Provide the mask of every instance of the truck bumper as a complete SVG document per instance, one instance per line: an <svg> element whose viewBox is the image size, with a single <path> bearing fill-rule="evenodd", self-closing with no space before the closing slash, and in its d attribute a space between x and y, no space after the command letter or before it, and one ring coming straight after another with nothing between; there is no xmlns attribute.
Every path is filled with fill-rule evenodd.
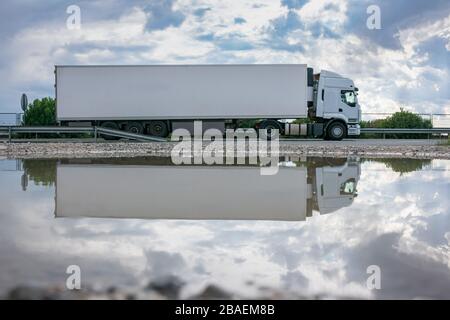
<svg viewBox="0 0 450 320"><path fill-rule="evenodd" d="M348 124L347 128L347 132L348 136L359 136L360 134L360 125L358 124Z"/></svg>

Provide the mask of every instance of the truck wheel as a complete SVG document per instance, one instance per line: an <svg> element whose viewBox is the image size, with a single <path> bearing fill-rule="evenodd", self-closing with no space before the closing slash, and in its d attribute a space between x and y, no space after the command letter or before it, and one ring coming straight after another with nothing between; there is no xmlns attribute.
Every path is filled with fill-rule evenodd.
<svg viewBox="0 0 450 320"><path fill-rule="evenodd" d="M275 138L280 136L280 133L281 129L277 121L273 120L266 120L262 122L259 128L267 130L267 134L263 133L261 133L261 138L269 140L275 139ZM276 131L278 128L278 134L275 133L275 129Z"/></svg>
<svg viewBox="0 0 450 320"><path fill-rule="evenodd" d="M334 122L330 124L327 129L326 136L329 140L341 140L346 137L346 128L343 123L339 122Z"/></svg>
<svg viewBox="0 0 450 320"><path fill-rule="evenodd" d="M128 122L126 125L126 130L131 133L139 134L143 134L144 129L142 124L139 122Z"/></svg>
<svg viewBox="0 0 450 320"><path fill-rule="evenodd" d="M119 130L117 123L110 121L106 121L108 122L103 122L101 125L102 128L117 130ZM101 134L102 137L106 140L117 140L121 138L105 134Z"/></svg>
<svg viewBox="0 0 450 320"><path fill-rule="evenodd" d="M167 137L168 133L168 130L167 125L165 121L151 121L149 127L149 131L150 135L161 137Z"/></svg>

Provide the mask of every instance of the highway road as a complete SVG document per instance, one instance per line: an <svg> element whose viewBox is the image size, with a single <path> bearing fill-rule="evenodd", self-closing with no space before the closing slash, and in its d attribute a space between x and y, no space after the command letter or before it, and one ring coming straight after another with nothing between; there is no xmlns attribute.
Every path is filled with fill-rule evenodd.
<svg viewBox="0 0 450 320"><path fill-rule="evenodd" d="M342 146L385 146L427 146L434 145L445 142L447 139L345 139L341 141L325 141L321 139L306 139L282 138L280 140L280 144L287 145L296 145L319 146L337 145ZM72 142L77 143L81 142L88 143L93 143L95 139L91 138L77 139L78 138L67 139L51 139L40 138L36 139L13 139L12 142L63 142L67 143ZM129 141L126 139L122 139L115 141L106 141L98 137L98 143L106 143L122 142ZM0 141L6 142L7 138L1 136Z"/></svg>

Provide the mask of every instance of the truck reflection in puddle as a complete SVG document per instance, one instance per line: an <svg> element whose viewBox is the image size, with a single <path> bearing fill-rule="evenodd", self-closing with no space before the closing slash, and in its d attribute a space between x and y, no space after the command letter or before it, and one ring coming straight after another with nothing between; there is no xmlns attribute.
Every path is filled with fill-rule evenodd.
<svg viewBox="0 0 450 320"><path fill-rule="evenodd" d="M330 213L352 204L353 200L357 195L356 187L360 174L360 161L349 159L313 158L303 159L288 157L279 162L280 170L275 176L262 176L258 166L243 165L239 166L179 166L171 165L170 158L66 160L58 161L56 175L55 217L72 217L157 219L278 220L301 221L312 215L314 210L323 214Z"/></svg>

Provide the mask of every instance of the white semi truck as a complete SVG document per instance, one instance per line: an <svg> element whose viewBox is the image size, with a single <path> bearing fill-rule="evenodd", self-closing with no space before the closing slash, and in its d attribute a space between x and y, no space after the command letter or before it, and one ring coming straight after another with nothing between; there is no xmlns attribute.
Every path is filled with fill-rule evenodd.
<svg viewBox="0 0 450 320"><path fill-rule="evenodd" d="M360 163L355 160L316 158L313 164L309 158L308 167L292 158L280 163L282 167L275 176L261 176L259 166L177 166L161 163L156 165L143 162L139 164L118 163L100 159L86 160L62 160L57 166L56 176L55 217L135 218L142 219L261 220L282 220L301 221L312 215L313 211L323 214L330 213L351 205L357 194L356 188L360 174Z"/></svg>
<svg viewBox="0 0 450 320"><path fill-rule="evenodd" d="M165 137L178 128L192 129L194 120L202 120L204 129L215 128L223 132L228 128L237 129L241 120L250 119L255 120L255 129L266 129L269 135L275 134L274 129L278 129L281 134L286 135L321 137L325 139L340 140L346 137L359 135L360 131L359 123L361 115L360 106L357 100L357 89L351 79L326 71L314 74L312 68L298 64L282 65L161 65L85 66L55 66L55 78L57 119L61 125L94 125L136 133ZM289 119L308 119L305 124L292 124Z"/></svg>

